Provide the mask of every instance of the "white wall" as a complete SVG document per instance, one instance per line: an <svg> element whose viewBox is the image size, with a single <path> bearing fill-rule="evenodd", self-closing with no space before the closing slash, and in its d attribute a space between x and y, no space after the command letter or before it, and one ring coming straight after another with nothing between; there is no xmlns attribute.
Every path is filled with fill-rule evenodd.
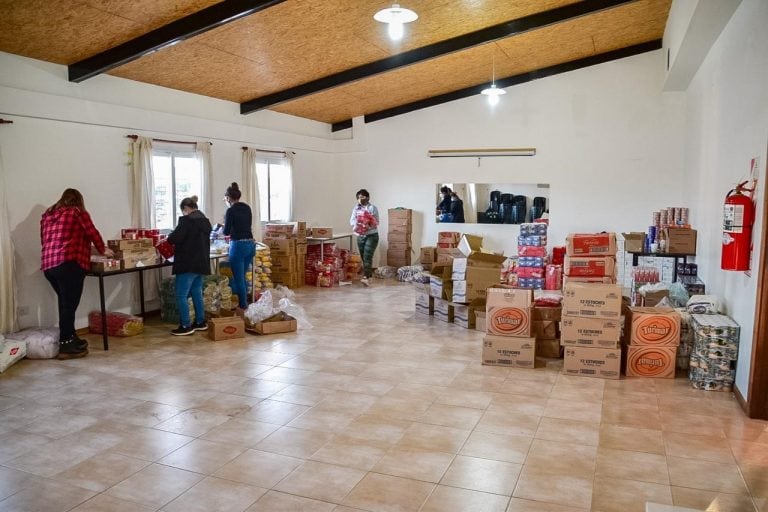
<svg viewBox="0 0 768 512"><path fill-rule="evenodd" d="M366 125L367 153L338 156L344 172L344 194L351 206L356 188L365 187L372 193L371 201L381 209L404 206L415 209L414 246L434 245L438 231L458 227L461 231L485 236L486 249L516 254L515 238L519 229L508 225L437 225L433 219L436 182L550 183L551 244L562 244L568 231L645 230L650 223L652 210L670 206L692 206L683 186L684 94L660 92L666 68L661 50L511 87L495 109L491 109L481 95ZM536 147L536 157L485 158L479 166L476 158L431 159L426 156L429 149Z"/></svg>
<svg viewBox="0 0 768 512"><path fill-rule="evenodd" d="M768 3L763 0L744 0L739 7L706 58L687 91L686 128L686 185L694 198L692 220L699 228L699 255L697 259L701 276L710 292L724 297L727 311L741 326L741 339L736 384L745 399L748 394L748 380L752 348L757 282L756 268L751 277L741 273L720 271L722 207L724 196L738 182L748 179L750 158L760 157L761 173L757 201L758 207L753 239L753 270L764 238L760 239L763 197L766 185L765 174L768 138L768 61L768 33L764 30L768 17Z"/></svg>

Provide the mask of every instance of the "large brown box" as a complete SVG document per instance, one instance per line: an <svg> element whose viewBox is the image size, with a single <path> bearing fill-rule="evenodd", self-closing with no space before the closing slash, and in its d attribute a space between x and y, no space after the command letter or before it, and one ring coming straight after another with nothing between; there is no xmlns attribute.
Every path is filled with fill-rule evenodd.
<svg viewBox="0 0 768 512"><path fill-rule="evenodd" d="M464 254L457 248L449 248L437 247L436 250L436 262L439 264L451 264L452 266L452 261L456 258L463 258Z"/></svg>
<svg viewBox="0 0 768 512"><path fill-rule="evenodd" d="M140 248L136 248L120 250L115 250L113 258L116 259L149 259L154 258L158 256L156 249L153 247L142 247Z"/></svg>
<svg viewBox="0 0 768 512"><path fill-rule="evenodd" d="M239 339L245 337L245 326L243 318L239 316L229 316L227 317L211 318L208 322L209 326L208 333L209 340L218 341L232 339Z"/></svg>
<svg viewBox="0 0 768 512"><path fill-rule="evenodd" d="M143 258L125 258L121 260L121 269L128 269L154 265L158 265L162 263L162 257L155 255L155 256Z"/></svg>
<svg viewBox="0 0 768 512"><path fill-rule="evenodd" d="M439 320L450 323L453 323L454 319L454 306L447 300L436 298L433 299L434 305L434 316Z"/></svg>
<svg viewBox="0 0 768 512"><path fill-rule="evenodd" d="M264 242L270 249L270 253L272 257L279 256L292 256L296 254L297 244L295 239L265 239Z"/></svg>
<svg viewBox="0 0 768 512"><path fill-rule="evenodd" d="M694 255L696 254L697 239L697 234L696 230L684 228L668 228L664 230L667 240L666 252L679 254Z"/></svg>
<svg viewBox="0 0 768 512"><path fill-rule="evenodd" d="M640 253L645 252L645 240L646 234L643 232L629 232L627 233L622 233L625 241L624 250L627 252L636 252Z"/></svg>
<svg viewBox="0 0 768 512"><path fill-rule="evenodd" d="M678 346L680 342L681 322L681 317L673 308L651 307L631 307L625 323L629 329L627 338L631 345L664 346Z"/></svg>
<svg viewBox="0 0 768 512"><path fill-rule="evenodd" d="M488 288L486 294L486 318L487 332L493 335L529 338L531 331L531 315L532 295L531 290L507 288L497 286Z"/></svg>
<svg viewBox="0 0 768 512"><path fill-rule="evenodd" d="M533 313L532 319L535 321L551 321L558 322L561 320L562 312L562 307L541 307L537 306L533 309Z"/></svg>
<svg viewBox="0 0 768 512"><path fill-rule="evenodd" d="M602 348L580 347L573 347L567 346L564 351L564 373L568 375L594 377L608 379L619 379L621 367L621 348L614 348L606 349Z"/></svg>
<svg viewBox="0 0 768 512"><path fill-rule="evenodd" d="M311 236L314 238L329 238L333 236L333 228L329 227L311 227Z"/></svg>
<svg viewBox="0 0 768 512"><path fill-rule="evenodd" d="M420 250L420 263L427 263L431 264L435 262L437 257L437 247L422 247Z"/></svg>
<svg viewBox="0 0 768 512"><path fill-rule="evenodd" d="M675 378L676 355L677 347L673 346L669 347L631 345L626 348L626 376L631 377Z"/></svg>
<svg viewBox="0 0 768 512"><path fill-rule="evenodd" d="M571 233L566 238L566 250L568 255L577 256L607 256L616 254L616 239L614 233L597 233L591 234Z"/></svg>
<svg viewBox="0 0 768 512"><path fill-rule="evenodd" d="M273 272L295 272L298 268L298 259L294 256L287 256L277 255L272 257L272 268L271 266Z"/></svg>
<svg viewBox="0 0 768 512"><path fill-rule="evenodd" d="M429 295L428 291L423 288L415 290L415 311L422 314L427 315L433 315L435 310L434 309L434 298Z"/></svg>
<svg viewBox="0 0 768 512"><path fill-rule="evenodd" d="M256 333L262 335L292 332L297 330L297 320L284 312L281 312L255 324L249 324L246 328L247 331Z"/></svg>
<svg viewBox="0 0 768 512"><path fill-rule="evenodd" d="M552 358L562 358L563 356L564 350L558 339L542 339L536 338L536 348L535 352L537 357Z"/></svg>
<svg viewBox="0 0 768 512"><path fill-rule="evenodd" d="M107 244L110 249L117 250L138 249L149 248L153 248L153 240L150 238L144 238L142 239L136 239L132 240L130 239L108 240Z"/></svg>
<svg viewBox="0 0 768 512"><path fill-rule="evenodd" d="M410 233L394 232L388 232L387 239L390 244L401 244L405 245L410 248L411 246L411 237Z"/></svg>
<svg viewBox="0 0 768 512"><path fill-rule="evenodd" d="M588 318L575 316L563 316L560 325L561 344L565 346L584 346L589 347L612 348L617 348L621 337L621 324L619 319Z"/></svg>
<svg viewBox="0 0 768 512"><path fill-rule="evenodd" d="M615 276L616 270L616 259L612 256L575 256L565 255L563 272L566 276L579 277L611 277Z"/></svg>
<svg viewBox="0 0 768 512"><path fill-rule="evenodd" d="M486 335L483 339L482 364L487 365L503 366L523 368L534 368L536 342L535 338L518 338L503 336Z"/></svg>
<svg viewBox="0 0 768 512"><path fill-rule="evenodd" d="M621 286L613 284L579 283L570 283L564 288L562 310L562 315L581 316L595 318L619 319L621 314L622 294Z"/></svg>
<svg viewBox="0 0 768 512"><path fill-rule="evenodd" d="M532 323L531 335L538 340L547 339L559 339L559 334L557 326L557 322L544 320L545 321L538 321L534 320Z"/></svg>
<svg viewBox="0 0 768 512"><path fill-rule="evenodd" d="M395 225L408 225L412 223L412 209L407 209L398 208L396 209L388 209L388 223L390 226Z"/></svg>
<svg viewBox="0 0 768 512"><path fill-rule="evenodd" d="M388 245L388 252L406 254L410 255L412 251L411 250L410 244L406 243L398 243L390 242Z"/></svg>

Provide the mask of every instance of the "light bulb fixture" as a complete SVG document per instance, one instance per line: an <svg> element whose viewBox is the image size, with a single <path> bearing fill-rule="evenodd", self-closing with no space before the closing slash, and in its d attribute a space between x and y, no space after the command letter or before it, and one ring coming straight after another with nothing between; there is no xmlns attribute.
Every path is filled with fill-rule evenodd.
<svg viewBox="0 0 768 512"><path fill-rule="evenodd" d="M489 105L494 106L499 103L500 96L506 94L506 90L497 87L495 83L495 52L492 59L492 81L490 87L486 88L481 91L481 94L487 96Z"/></svg>
<svg viewBox="0 0 768 512"><path fill-rule="evenodd" d="M418 15L413 11L409 9L400 7L396 2L392 7L383 9L379 11L373 16L376 21L388 24L388 34L393 41L397 41L402 38L404 31L404 24L412 22L418 19Z"/></svg>

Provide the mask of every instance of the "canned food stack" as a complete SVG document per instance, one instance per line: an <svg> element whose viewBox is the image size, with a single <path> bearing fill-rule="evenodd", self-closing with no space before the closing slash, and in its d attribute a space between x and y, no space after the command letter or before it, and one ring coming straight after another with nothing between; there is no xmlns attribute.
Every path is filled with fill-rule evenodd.
<svg viewBox="0 0 768 512"><path fill-rule="evenodd" d="M388 209L387 260L387 265L397 267L407 266L411 265L411 258L412 248L411 244L412 222L412 210L403 208Z"/></svg>
<svg viewBox="0 0 768 512"><path fill-rule="evenodd" d="M626 375L634 377L674 378L675 374L677 349L680 343L681 329L681 318L679 313L672 308L656 307L631 307L625 322L628 331L624 338L630 343L626 348Z"/></svg>
<svg viewBox="0 0 768 512"><path fill-rule="evenodd" d="M531 336L533 295L531 290L497 285L486 289L486 334L483 340L482 364L523 368L534 368L536 344L536 338Z"/></svg>
<svg viewBox="0 0 768 512"><path fill-rule="evenodd" d="M547 235L548 225L544 223L525 223L520 225L520 234L518 238L518 251L517 266L514 272L516 276L515 285L520 288L537 289L543 289L545 286L547 258Z"/></svg>
<svg viewBox="0 0 768 512"><path fill-rule="evenodd" d="M694 339L689 366L689 378L693 387L699 389L718 391L732 391L735 377L739 346L740 326L732 319L724 315L714 314L691 314Z"/></svg>

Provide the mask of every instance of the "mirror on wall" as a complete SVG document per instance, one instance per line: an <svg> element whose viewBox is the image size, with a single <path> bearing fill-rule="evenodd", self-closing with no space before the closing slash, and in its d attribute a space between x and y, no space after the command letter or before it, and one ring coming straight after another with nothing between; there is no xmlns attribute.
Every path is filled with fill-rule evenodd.
<svg viewBox="0 0 768 512"><path fill-rule="evenodd" d="M549 184L523 183L438 183L436 187L435 216L437 223L519 224L534 221L549 212Z"/></svg>

